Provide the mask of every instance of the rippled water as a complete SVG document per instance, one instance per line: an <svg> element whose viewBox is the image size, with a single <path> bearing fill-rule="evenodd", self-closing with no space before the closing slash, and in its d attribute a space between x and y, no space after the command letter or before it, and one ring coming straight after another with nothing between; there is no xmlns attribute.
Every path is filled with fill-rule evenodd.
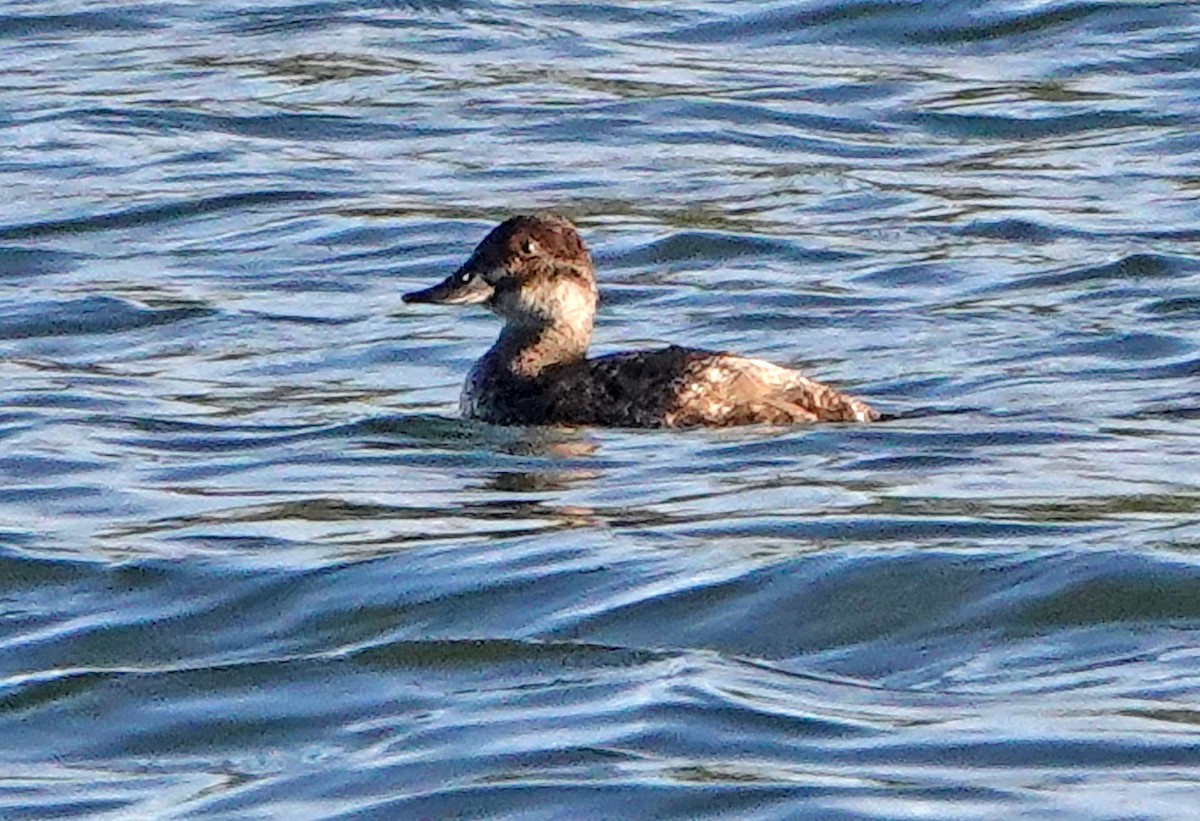
<svg viewBox="0 0 1200 821"><path fill-rule="evenodd" d="M1200 14L1190 2L930 2L505 4L368 2L91 3L11 0L0 8L0 724L0 814L3 818L262 818L1193 819L1200 804L1200 175ZM503 216L551 206L577 219L595 253L605 294L596 350L673 342L732 349L805 368L902 417L883 425L671 432L502 430L457 420L452 409L464 373L498 330L484 313L402 306L398 294L440 278Z"/></svg>

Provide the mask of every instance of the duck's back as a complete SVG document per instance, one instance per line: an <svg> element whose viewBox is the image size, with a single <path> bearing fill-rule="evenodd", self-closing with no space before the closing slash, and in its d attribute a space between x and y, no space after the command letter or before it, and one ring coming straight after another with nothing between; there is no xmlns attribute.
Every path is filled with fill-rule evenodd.
<svg viewBox="0 0 1200 821"><path fill-rule="evenodd" d="M871 421L879 417L869 406L791 370L763 361L705 350L673 346L661 349L625 352L548 367L533 379L521 378L499 369L473 373L464 391L463 408L469 414L496 424L553 424L655 427L725 426L751 424L789 424L820 421Z"/></svg>

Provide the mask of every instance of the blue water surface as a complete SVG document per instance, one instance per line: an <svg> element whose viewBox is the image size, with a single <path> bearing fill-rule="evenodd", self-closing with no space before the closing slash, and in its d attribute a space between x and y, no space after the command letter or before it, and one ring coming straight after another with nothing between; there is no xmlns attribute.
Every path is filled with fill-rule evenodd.
<svg viewBox="0 0 1200 821"><path fill-rule="evenodd" d="M571 819L1196 819L1200 800L1200 15L1193 2L813 2L547 3L243 0L191 3L10 0L0 6L0 795L3 819ZM595 350L673 343L731 349L807 370L900 417L877 426L679 431L498 429L459 419L454 407L461 380L499 327L482 311L403 306L399 294L440 279L504 216L549 207L572 217L594 252L604 294Z"/></svg>

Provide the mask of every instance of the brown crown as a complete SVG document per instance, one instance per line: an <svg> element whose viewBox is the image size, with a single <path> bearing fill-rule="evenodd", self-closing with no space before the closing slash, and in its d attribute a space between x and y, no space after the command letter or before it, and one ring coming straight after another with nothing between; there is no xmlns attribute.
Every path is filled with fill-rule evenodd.
<svg viewBox="0 0 1200 821"><path fill-rule="evenodd" d="M525 271L530 272L563 263L590 268L590 258L586 247L575 227L568 219L556 214L543 213L534 215L520 215L509 218L492 230L477 246L473 256L487 267L503 266L514 272Z"/></svg>

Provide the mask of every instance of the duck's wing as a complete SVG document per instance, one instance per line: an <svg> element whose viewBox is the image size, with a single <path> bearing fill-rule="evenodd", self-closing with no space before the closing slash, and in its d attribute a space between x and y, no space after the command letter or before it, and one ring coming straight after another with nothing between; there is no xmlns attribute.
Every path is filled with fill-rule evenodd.
<svg viewBox="0 0 1200 821"><path fill-rule="evenodd" d="M545 372L531 398L541 416L569 423L637 427L725 426L751 424L791 424L820 421L874 421L879 415L864 403L797 372L763 361L705 350L676 347L621 353L572 363Z"/></svg>
<svg viewBox="0 0 1200 821"><path fill-rule="evenodd" d="M683 388L671 413L672 424L679 426L697 425L790 424L821 421L870 422L879 419L879 414L867 404L851 397L826 384L810 379L799 372L764 361L727 354L715 354L690 364L681 383Z"/></svg>

